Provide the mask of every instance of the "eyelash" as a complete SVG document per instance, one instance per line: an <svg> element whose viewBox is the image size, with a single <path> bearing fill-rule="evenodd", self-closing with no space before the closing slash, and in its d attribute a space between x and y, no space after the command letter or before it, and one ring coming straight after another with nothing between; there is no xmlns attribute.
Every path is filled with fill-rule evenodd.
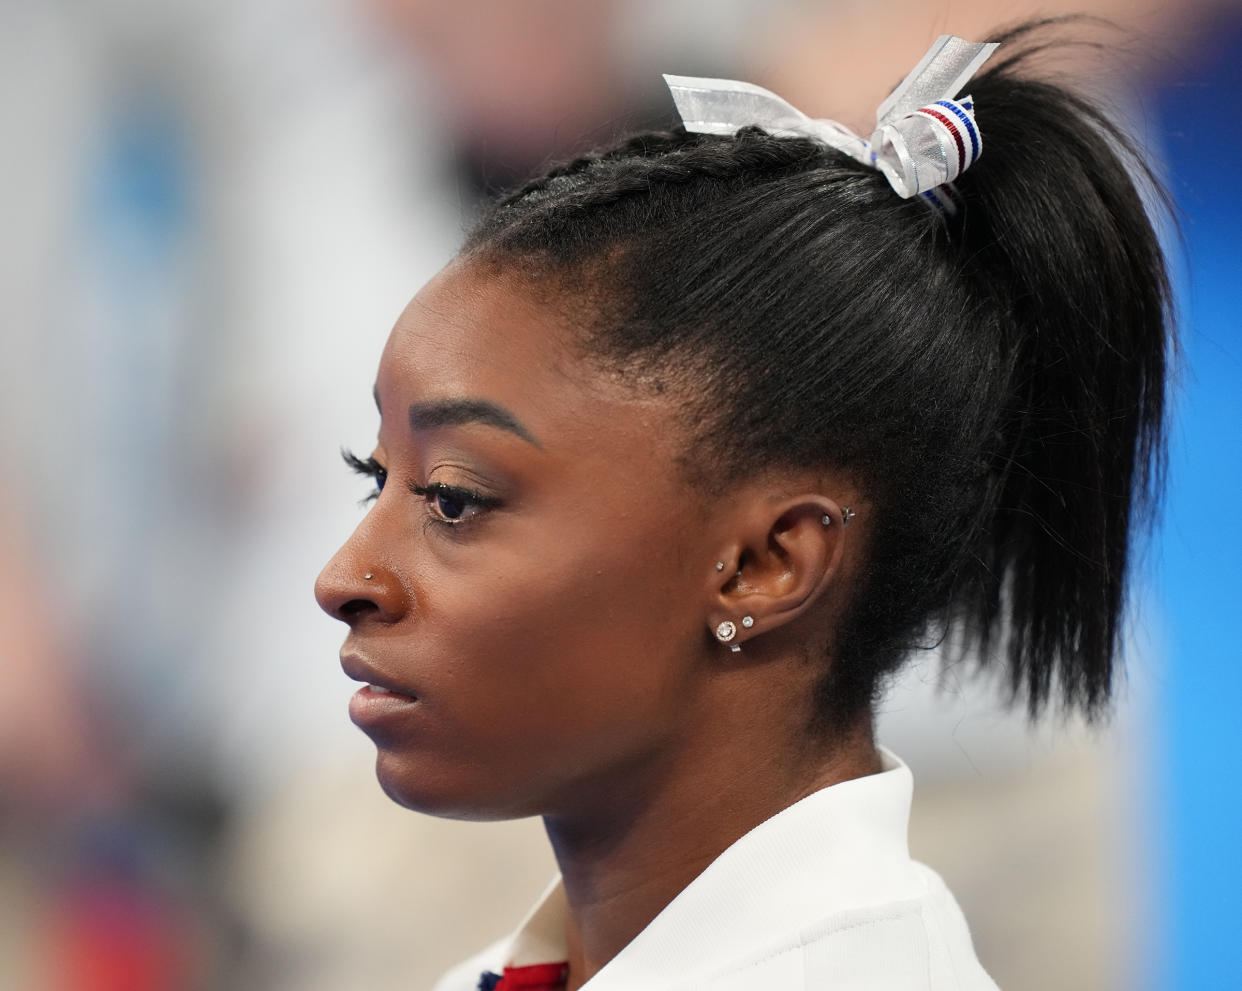
<svg viewBox="0 0 1242 991"><path fill-rule="evenodd" d="M363 505L374 501L383 489L387 478L387 470L372 457L364 459L360 458L347 449L341 449L341 455L347 466L355 473L373 479L376 484L376 489L361 500Z"/></svg>
<svg viewBox="0 0 1242 991"><path fill-rule="evenodd" d="M466 488L439 483L432 483L426 486L410 484L410 492L427 501L430 522L453 528L460 527L472 521L480 512L456 518L450 518L437 511L441 499L476 507L479 512L500 507L501 500ZM388 477L387 469L378 463L374 457L360 458L344 448L341 455L348 466L356 473L376 480L376 489L361 501L364 505L375 500L383 489Z"/></svg>

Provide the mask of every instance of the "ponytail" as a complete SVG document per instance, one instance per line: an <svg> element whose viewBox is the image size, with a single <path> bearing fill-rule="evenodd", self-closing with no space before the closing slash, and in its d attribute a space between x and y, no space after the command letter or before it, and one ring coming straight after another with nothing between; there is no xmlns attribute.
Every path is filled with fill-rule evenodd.
<svg viewBox="0 0 1242 991"><path fill-rule="evenodd" d="M1122 629L1132 539L1155 509L1163 473L1163 431L1170 297L1163 256L1137 187L1158 187L1129 139L1088 101L1064 89L1019 74L1036 45L1014 50L1030 27L1001 37L1003 60L970 84L988 153L957 182L966 204L957 234L964 276L997 316L1010 379L990 468L991 520L983 530L973 580L962 589L958 616L986 659L1002 642L1010 688L1035 714L1058 686L1062 701L1094 715L1109 698Z"/></svg>

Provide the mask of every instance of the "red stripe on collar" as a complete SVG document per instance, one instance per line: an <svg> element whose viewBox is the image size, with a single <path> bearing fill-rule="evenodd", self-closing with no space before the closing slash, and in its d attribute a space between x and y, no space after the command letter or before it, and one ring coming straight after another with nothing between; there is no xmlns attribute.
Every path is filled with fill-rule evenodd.
<svg viewBox="0 0 1242 991"><path fill-rule="evenodd" d="M495 991L564 991L568 974L568 963L554 963L523 966L505 966L502 978L495 987Z"/></svg>

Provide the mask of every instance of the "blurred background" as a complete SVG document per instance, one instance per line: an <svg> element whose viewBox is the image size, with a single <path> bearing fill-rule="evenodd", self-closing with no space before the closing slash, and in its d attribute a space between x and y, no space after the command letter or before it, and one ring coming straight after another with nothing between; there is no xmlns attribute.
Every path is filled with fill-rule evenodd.
<svg viewBox="0 0 1242 991"><path fill-rule="evenodd" d="M1242 5L1204 0L1056 3L768 0L0 0L0 713L0 990L59 991L416 989L514 924L554 870L538 822L478 825L434 821L391 806L373 779L373 748L345 716L350 686L335 660L342 634L311 599L312 578L354 525L363 488L338 461L342 443L367 451L376 426L369 388L386 332L412 293L451 256L484 195L625 129L673 122L659 72L740 77L771 87L804 110L869 131L875 105L942 31L982 39L999 23L1073 8L1111 17L1124 31L1091 30L1111 47L1057 62L1126 118L1177 199L1182 231L1168 231L1185 323L1166 520L1142 562L1127 675L1115 720L1099 729L1006 714L991 690L922 660L891 691L880 734L916 771L912 849L945 875L971 921L979 956L1004 989L1242 988L1241 846L1242 660L1233 640L1242 553L1242 331L1238 327L1242 205L1228 188L1242 155L1233 109L1242 93Z"/></svg>

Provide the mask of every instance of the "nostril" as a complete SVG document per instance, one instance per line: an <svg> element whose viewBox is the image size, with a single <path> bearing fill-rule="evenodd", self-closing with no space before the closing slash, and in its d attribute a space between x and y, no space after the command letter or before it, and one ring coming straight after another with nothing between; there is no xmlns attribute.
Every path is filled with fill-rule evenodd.
<svg viewBox="0 0 1242 991"><path fill-rule="evenodd" d="M363 598L354 598L347 601L338 608L337 613L340 619L351 624L369 612L375 611L378 607L373 601Z"/></svg>

